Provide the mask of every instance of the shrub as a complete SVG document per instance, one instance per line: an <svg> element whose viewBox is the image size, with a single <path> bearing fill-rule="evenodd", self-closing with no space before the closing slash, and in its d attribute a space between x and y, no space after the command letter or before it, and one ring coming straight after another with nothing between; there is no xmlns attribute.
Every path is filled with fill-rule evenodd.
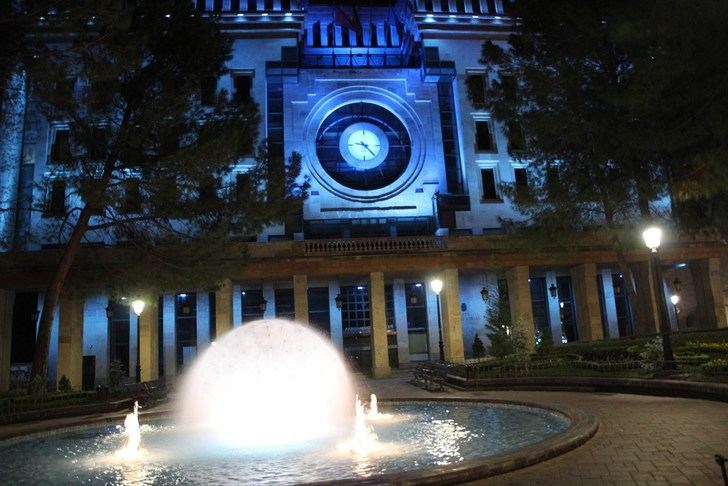
<svg viewBox="0 0 728 486"><path fill-rule="evenodd" d="M67 378L65 374L61 376L61 377L58 384L58 389L60 392L67 393L72 391L71 381Z"/></svg>
<svg viewBox="0 0 728 486"><path fill-rule="evenodd" d="M728 359L714 359L705 364L701 365L701 370L704 375L728 375Z"/></svg>
<svg viewBox="0 0 728 486"><path fill-rule="evenodd" d="M691 341L682 346L682 349L693 353L702 354L700 353L709 354L722 354L728 356L728 342L715 342Z"/></svg>
<svg viewBox="0 0 728 486"><path fill-rule="evenodd" d="M649 370L656 370L661 368L663 363L663 346L661 337L657 337L651 340L650 340L644 345L640 354L643 368Z"/></svg>
<svg viewBox="0 0 728 486"><path fill-rule="evenodd" d="M28 393L35 397L40 397L44 396L47 392L47 386L45 381L41 376L37 376L28 382Z"/></svg>
<svg viewBox="0 0 728 486"><path fill-rule="evenodd" d="M554 347L553 342L553 338L551 330L548 325L543 331L538 330L536 336L536 346L535 346L537 354L546 354L551 352Z"/></svg>
<svg viewBox="0 0 728 486"><path fill-rule="evenodd" d="M482 341L476 332L473 342L472 347L473 356L476 358L482 358L485 354L485 347Z"/></svg>

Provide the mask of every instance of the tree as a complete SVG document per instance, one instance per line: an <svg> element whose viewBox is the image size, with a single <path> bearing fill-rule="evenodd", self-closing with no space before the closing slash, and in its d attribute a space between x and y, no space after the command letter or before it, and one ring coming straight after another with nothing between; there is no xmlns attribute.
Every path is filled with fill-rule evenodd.
<svg viewBox="0 0 728 486"><path fill-rule="evenodd" d="M256 104L230 100L226 92L214 95L215 80L223 73L232 46L214 22L201 18L186 0L156 0L136 1L112 0L105 2L77 1L49 21L49 27L38 31L48 47L29 67L29 80L33 92L49 119L57 121L56 142L51 158L56 168L50 182L55 198L44 206L46 227L62 247L61 256L45 294L31 376L46 376L53 314L62 293L82 284L74 266L84 241L124 241L109 266L99 265L110 286L168 288L213 286L232 265L241 265L245 258L244 237L258 232L265 225L284 218L305 196L306 184L297 184L301 157L291 155L285 171L283 161L269 157L263 146L252 169L235 178L232 169L244 156L253 153L259 120ZM273 198L264 188L270 186L282 189Z"/></svg>
<svg viewBox="0 0 728 486"><path fill-rule="evenodd" d="M504 221L505 226L535 245L556 242L566 248L579 243L575 235L594 235L611 242L627 284L628 298L634 303L638 293L624 251L640 244L634 227L655 219L671 220L670 205L676 190L687 185L685 165L710 155L705 173L726 172L707 139L718 140L716 128L726 121L717 115L712 130L693 129L684 140L677 135L680 129L694 123L705 105L696 106L691 100L695 88L679 81L686 75L671 57L686 43L692 46L679 56L680 60L698 54L696 46L705 45L703 34L692 35L684 24L678 39L669 28L678 9L694 21L701 9L685 9L684 2L646 2L579 0L546 3L534 0L519 0L515 5L516 24L507 46L488 41L483 45L481 62L487 67L491 81L484 104L505 127L509 139L522 142L513 155L528 162L529 190L525 191L512 185L503 188L507 196L513 200L524 219ZM724 77L727 58L712 57ZM679 99L662 104L655 96L675 97ZM637 322L644 319L638 306L632 306ZM713 12L723 11L715 1L710 1ZM722 21L711 21L713 32ZM726 95L721 94L719 106L724 106ZM691 66L704 61L691 61Z"/></svg>

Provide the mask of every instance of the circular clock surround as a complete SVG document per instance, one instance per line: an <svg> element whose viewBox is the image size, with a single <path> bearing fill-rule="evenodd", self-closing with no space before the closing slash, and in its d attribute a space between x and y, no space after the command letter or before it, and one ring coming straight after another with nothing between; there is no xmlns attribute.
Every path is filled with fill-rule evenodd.
<svg viewBox="0 0 728 486"><path fill-rule="evenodd" d="M318 101L306 114L301 127L300 135L303 145L304 164L315 185L344 200L369 203L389 200L399 194L411 185L423 171L428 144L419 111L414 109L424 107L407 102L396 90L369 85L352 84L331 91L322 97ZM401 124L409 141L408 162L404 162L404 171L397 177L393 177L388 185L377 188L372 187L354 188L347 181L341 182L331 175L335 172L320 159L319 154L322 144L321 136L325 130L329 116L344 107L362 104L378 106ZM337 153L342 165L348 165L341 154L340 137L327 134L326 147ZM389 152L394 150L390 143Z"/></svg>
<svg viewBox="0 0 728 486"><path fill-rule="evenodd" d="M345 161L350 165L359 170L368 170L378 166L386 159L389 149L389 139L383 130L374 124L366 122L356 122L348 126L342 133L340 140L340 152Z"/></svg>
<svg viewBox="0 0 728 486"><path fill-rule="evenodd" d="M316 137L316 151L319 164L330 177L346 188L363 191L378 190L391 185L405 173L411 157L411 143L409 133L400 119L389 110L379 105L363 102L342 105L327 115L321 124Z"/></svg>

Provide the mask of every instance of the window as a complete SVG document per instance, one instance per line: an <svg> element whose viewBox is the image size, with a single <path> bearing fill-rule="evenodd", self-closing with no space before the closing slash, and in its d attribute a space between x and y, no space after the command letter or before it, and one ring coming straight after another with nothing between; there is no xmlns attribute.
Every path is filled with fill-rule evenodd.
<svg viewBox="0 0 728 486"><path fill-rule="evenodd" d="M198 190L198 201L202 204L210 204L215 202L218 198L218 191L217 193L218 186L217 181L214 177L210 177L200 183Z"/></svg>
<svg viewBox="0 0 728 486"><path fill-rule="evenodd" d="M46 211L44 215L50 217L60 217L64 215L66 210L65 198L66 196L66 181L58 179L52 181L49 190Z"/></svg>
<svg viewBox="0 0 728 486"><path fill-rule="evenodd" d="M57 164L70 164L72 157L71 158L70 137L70 132L66 127L61 129L56 129L53 135L53 142L51 148L50 163Z"/></svg>
<svg viewBox="0 0 728 486"><path fill-rule="evenodd" d="M563 343L565 341L570 342L578 340L578 329L574 311L574 307L571 280L571 278L566 276L557 277L557 283L560 315L562 334L561 338Z"/></svg>
<svg viewBox="0 0 728 486"><path fill-rule="evenodd" d="M131 178L123 181L124 196L120 210L123 213L141 213L141 200L140 179L135 178Z"/></svg>
<svg viewBox="0 0 728 486"><path fill-rule="evenodd" d="M529 189L527 170L524 168L514 168L515 182L515 188L517 196L524 196L528 193Z"/></svg>
<svg viewBox="0 0 728 486"><path fill-rule="evenodd" d="M295 315L294 294L293 289L288 289L275 289L274 296L275 294L275 314L276 318L295 320Z"/></svg>
<svg viewBox="0 0 728 486"><path fill-rule="evenodd" d="M368 290L366 286L341 286L340 293L342 297L342 325L343 329L369 327L370 325Z"/></svg>
<svg viewBox="0 0 728 486"><path fill-rule="evenodd" d="M485 103L486 98L485 94L486 90L486 78L484 73L478 73L476 74L471 74L467 76L467 86L472 105L475 107L482 107Z"/></svg>
<svg viewBox="0 0 728 486"><path fill-rule="evenodd" d="M495 172L495 168L487 168L485 169L481 169L481 176L483 192L482 195L483 200L498 200L499 198L497 190Z"/></svg>
<svg viewBox="0 0 728 486"><path fill-rule="evenodd" d="M176 339L176 362L179 370L190 363L194 358L197 350L197 293L180 293L176 295L175 303Z"/></svg>
<svg viewBox="0 0 728 486"><path fill-rule="evenodd" d="M495 151L495 145L493 140L490 122L486 121L475 121L476 146L476 150L480 152L491 152Z"/></svg>
<svg viewBox="0 0 728 486"><path fill-rule="evenodd" d="M321 331L328 335L330 334L330 313L329 290L327 287L312 287L308 289L309 317L309 323Z"/></svg>
<svg viewBox="0 0 728 486"><path fill-rule="evenodd" d="M129 375L130 369L129 364L129 337L130 313L128 305L124 305L117 303L109 303L111 310L111 314L108 321L109 329L108 328L109 344L109 362L120 361L125 374Z"/></svg>
<svg viewBox="0 0 728 486"><path fill-rule="evenodd" d="M215 104L215 100L217 92L217 78L211 76L209 77L205 77L201 82L201 91L200 95L201 103L205 106L211 106Z"/></svg>
<svg viewBox="0 0 728 486"><path fill-rule="evenodd" d="M264 299L262 290L258 289L242 290L242 322L248 322L260 319L262 319L267 306L267 301Z"/></svg>
<svg viewBox="0 0 728 486"><path fill-rule="evenodd" d="M236 103L246 103L251 101L252 97L252 80L253 78L252 74L246 73L242 74L233 74L233 98Z"/></svg>

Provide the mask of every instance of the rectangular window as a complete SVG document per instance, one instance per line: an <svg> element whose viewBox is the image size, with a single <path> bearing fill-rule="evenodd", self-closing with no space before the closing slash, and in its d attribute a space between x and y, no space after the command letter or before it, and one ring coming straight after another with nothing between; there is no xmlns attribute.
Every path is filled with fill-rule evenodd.
<svg viewBox="0 0 728 486"><path fill-rule="evenodd" d="M109 362L118 361L120 362L126 375L131 377L129 362L130 332L130 313L129 306L116 303L109 303L111 313L108 322L109 328L108 332L109 340Z"/></svg>
<svg viewBox="0 0 728 486"><path fill-rule="evenodd" d="M470 97L472 105L477 108L483 106L485 103L486 98L485 94L486 86L486 79L485 74L480 73L478 74L472 74L468 75L467 80L468 93Z"/></svg>
<svg viewBox="0 0 728 486"><path fill-rule="evenodd" d="M289 319L294 320L295 318L294 294L293 289L275 289L274 296L275 294L275 312L276 318Z"/></svg>
<svg viewBox="0 0 728 486"><path fill-rule="evenodd" d="M495 145L493 141L492 133L490 123L487 121L475 121L476 143L476 150L480 152L491 152L495 151Z"/></svg>
<svg viewBox="0 0 728 486"><path fill-rule="evenodd" d="M50 185L45 216L52 217L60 217L64 215L66 211L66 205L65 201L66 195L66 188L67 186L66 181L58 179L54 179Z"/></svg>
<svg viewBox="0 0 728 486"><path fill-rule="evenodd" d="M313 287L308 289L309 321L311 325L328 335L330 334L330 313L329 290L327 287Z"/></svg>
<svg viewBox="0 0 728 486"><path fill-rule="evenodd" d="M233 98L236 103L247 103L251 101L252 97L252 74L237 74L233 75Z"/></svg>
<svg viewBox="0 0 728 486"><path fill-rule="evenodd" d="M190 364L196 355L197 347L197 293L180 293L176 295L175 303L176 339L176 362L179 370Z"/></svg>
<svg viewBox="0 0 728 486"><path fill-rule="evenodd" d="M50 162L54 164L70 164L72 158L71 154L70 139L70 133L68 128L55 130L53 142L51 148Z"/></svg>
<svg viewBox="0 0 728 486"><path fill-rule="evenodd" d="M558 298L559 300L560 315L562 334L561 339L563 343L565 341L570 342L578 340L578 330L574 308L571 278L566 276L557 277Z"/></svg>
<svg viewBox="0 0 728 486"><path fill-rule="evenodd" d="M253 289L251 290L246 290L242 291L242 322L248 322L263 318L267 306L267 302L263 296L262 290L258 289Z"/></svg>
<svg viewBox="0 0 728 486"><path fill-rule="evenodd" d="M370 322L368 288L365 286L343 286L340 290L342 301L342 326L344 329L370 327Z"/></svg>
<svg viewBox="0 0 728 486"><path fill-rule="evenodd" d="M527 170L524 168L514 168L515 182L515 188L517 196L524 196L528 193L529 189Z"/></svg>
<svg viewBox="0 0 728 486"><path fill-rule="evenodd" d="M495 172L495 168L487 168L485 169L481 169L481 176L483 191L482 196L484 200L498 200L499 198L497 190Z"/></svg>
<svg viewBox="0 0 728 486"><path fill-rule="evenodd" d="M136 178L131 178L123 181L123 186L124 194L122 204L120 211L123 213L137 213L141 212L141 200L140 179Z"/></svg>

